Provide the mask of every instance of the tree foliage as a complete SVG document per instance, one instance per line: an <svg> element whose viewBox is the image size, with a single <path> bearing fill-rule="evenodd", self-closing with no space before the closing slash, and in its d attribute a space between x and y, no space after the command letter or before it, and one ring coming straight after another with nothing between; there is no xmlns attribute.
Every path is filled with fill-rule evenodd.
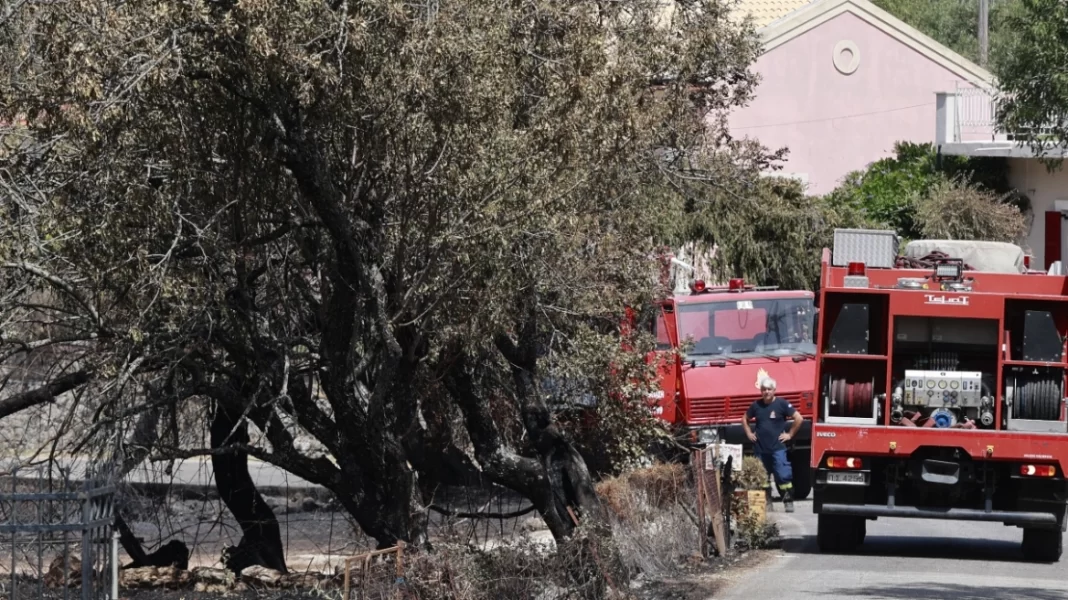
<svg viewBox="0 0 1068 600"><path fill-rule="evenodd" d="M873 0L876 5L976 64L980 63L978 33L979 5L976 0ZM1010 60L1015 51L1016 39L1013 27L1015 20L1022 12L1023 0L989 0L988 26L989 44L988 55L990 67L1000 67Z"/></svg>
<svg viewBox="0 0 1068 600"><path fill-rule="evenodd" d="M938 156L931 144L917 144L909 142L898 142L894 148L894 156L874 162L866 170L849 173L842 184L828 195L826 201L835 207L849 207L860 212L872 222L893 229L906 238L924 237L923 225L917 221L917 209L919 205L938 194L944 193L950 181L956 181L966 189L978 192L984 190L998 195L1000 202L1008 202L1022 211L1029 209L1029 200L1010 186L1007 176L1007 164L1004 159L983 157Z"/></svg>
<svg viewBox="0 0 1068 600"><path fill-rule="evenodd" d="M894 156L874 162L865 170L849 173L840 186L824 197L806 195L800 182L780 177L765 177L755 180L740 180L732 187L688 186L683 183L670 191L680 204L678 211L684 216L664 233L677 243L699 241L706 247L717 246L717 259L711 264L717 278L742 277L757 283L778 285L788 289L813 289L818 283L822 249L831 246L834 228L890 228L907 238L923 237L920 223L916 221L918 207L951 181L961 181L969 191L989 191L1022 211L1029 209L1029 200L1009 185L1005 159L939 156L932 145L900 142L894 146ZM764 169L782 154L777 152L752 169ZM1001 235L996 230L981 235Z"/></svg>
<svg viewBox="0 0 1068 600"><path fill-rule="evenodd" d="M1068 44L1068 5L1056 0L1020 0L1023 10L1009 22L1017 39L1013 53L997 71L1001 96L997 110L997 118L1002 129L1010 133L1019 141L1029 146L1045 158L1056 158L1054 151L1064 148L1068 142L1068 83L1064 69L1064 57Z"/></svg>
<svg viewBox="0 0 1068 600"><path fill-rule="evenodd" d="M750 97L757 78L747 69L760 50L751 26L731 23L725 0L681 1L670 15L654 0L578 4L556 0L409 2L296 0L283 9L263 0L102 3L75 0L64 3L24 3L5 29L5 61L18 63L0 89L0 105L13 151L0 158L4 190L0 256L5 272L7 322L18 324L1 342L13 354L76 344L92 384L137 390L100 401L95 419L137 424L157 459L199 455L262 459L333 491L365 532L384 544L426 541L427 507L436 483L487 479L529 497L558 539L566 539L578 521L599 520L600 507L574 440L556 418L542 383L564 378L626 415L624 429L641 418L647 371L636 361L605 363L623 339L615 330L623 305L640 305L654 293L655 238L680 219L681 197L717 197L718 214L732 214L721 191L738 189L769 160L763 149L725 136L724 114ZM245 528L243 561L256 561L275 550L271 530ZM211 448L191 447L183 440L206 420L213 424ZM793 223L783 205L752 244L770 244L778 224ZM628 347L638 357L649 345L639 336ZM734 264L750 268L740 245ZM713 156L716 169L692 167Z"/></svg>
<svg viewBox="0 0 1068 600"><path fill-rule="evenodd" d="M813 289L818 284L822 249L831 246L834 228L863 226L867 222L857 210L847 205L835 206L818 196L806 195L800 182L782 177L765 177L731 191L714 193L706 187L692 188L684 209L685 217L678 225L679 240L698 240L718 246L717 259L713 264L716 276L722 280L731 277L743 277L756 284L777 285L785 289Z"/></svg>

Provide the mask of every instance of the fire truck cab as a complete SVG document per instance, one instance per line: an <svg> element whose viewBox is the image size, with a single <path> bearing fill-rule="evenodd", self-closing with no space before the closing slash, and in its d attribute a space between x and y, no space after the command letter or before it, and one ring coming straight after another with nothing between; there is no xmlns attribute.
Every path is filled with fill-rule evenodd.
<svg viewBox="0 0 1068 600"><path fill-rule="evenodd" d="M823 552L849 552L864 541L867 520L896 517L996 522L1023 529L1022 550L1032 560L1059 561L1068 505L1068 425L1065 408L1068 325L1068 278L1059 262L1046 271L1033 271L1020 246L994 242L923 240L910 242L901 254L895 232L838 229L832 249L823 251L816 367L817 403L812 442L813 510L818 516L817 543Z"/></svg>
<svg viewBox="0 0 1068 600"><path fill-rule="evenodd" d="M682 442L695 448L721 442L741 445L747 454L753 449L740 424L749 406L760 397L760 380L769 376L777 382L777 395L789 401L807 419L790 448L791 461L795 468L795 499L804 499L810 492L810 428L814 401L815 347L813 336L815 324L814 293L806 291L785 291L746 284L742 279L733 279L725 286L709 286L700 280L692 280L687 288L679 287L656 307L652 321L661 386L656 408L658 415L673 426Z"/></svg>

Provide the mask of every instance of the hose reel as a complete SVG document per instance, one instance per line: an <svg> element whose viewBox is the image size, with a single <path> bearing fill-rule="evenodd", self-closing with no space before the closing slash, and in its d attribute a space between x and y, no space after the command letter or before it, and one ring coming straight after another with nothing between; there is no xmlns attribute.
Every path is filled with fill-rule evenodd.
<svg viewBox="0 0 1068 600"><path fill-rule="evenodd" d="M829 401L828 412L831 417L870 418L873 414L873 405L874 379L859 381L855 380L850 381L843 377L837 377L831 376L827 388Z"/></svg>
<svg viewBox="0 0 1068 600"><path fill-rule="evenodd" d="M1061 402L1063 397L1062 382L1055 378L1026 380L1014 379L1006 382L1006 397L1011 403L1011 414L1013 419L1054 421L1059 419Z"/></svg>

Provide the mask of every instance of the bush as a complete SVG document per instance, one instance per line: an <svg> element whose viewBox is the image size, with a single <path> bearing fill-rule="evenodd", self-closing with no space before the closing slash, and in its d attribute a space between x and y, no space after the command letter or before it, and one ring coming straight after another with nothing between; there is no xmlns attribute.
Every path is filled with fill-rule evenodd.
<svg viewBox="0 0 1068 600"><path fill-rule="evenodd" d="M963 239L996 241L1019 243L1027 231L1025 218L1018 208L1008 202L1009 195L1000 195L982 189L960 177L951 180L943 178L934 184L926 197L917 202L915 220L920 234L929 239Z"/></svg>
<svg viewBox="0 0 1068 600"><path fill-rule="evenodd" d="M742 464L742 468L740 473L735 480L738 489L745 490L763 490L767 487L768 481L768 474L761 460L754 456L744 456Z"/></svg>
<svg viewBox="0 0 1068 600"><path fill-rule="evenodd" d="M946 181L965 182L974 189L995 193L1025 212L1029 207L1029 200L1010 186L1007 177L1007 162L1002 158L938 156L932 144L919 144L900 142L894 146L894 156L874 162L865 169L848 174L841 185L824 198L833 207L846 207L859 211L868 219L884 227L891 228L907 239L925 237L917 213L921 205L944 187Z"/></svg>
<svg viewBox="0 0 1068 600"><path fill-rule="evenodd" d="M766 519L762 521L753 513L749 513L738 519L737 524L738 528L739 544L749 549L767 549L777 547L780 541L780 534L777 524Z"/></svg>

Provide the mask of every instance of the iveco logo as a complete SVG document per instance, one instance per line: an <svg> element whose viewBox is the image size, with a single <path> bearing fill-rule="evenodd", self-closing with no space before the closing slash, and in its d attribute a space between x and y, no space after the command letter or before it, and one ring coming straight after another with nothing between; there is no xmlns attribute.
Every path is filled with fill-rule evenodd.
<svg viewBox="0 0 1068 600"><path fill-rule="evenodd" d="M831 432L819 431L816 433L816 437L821 437L832 438L836 437L836 432Z"/></svg>
<svg viewBox="0 0 1068 600"><path fill-rule="evenodd" d="M926 304L945 305L950 305L969 306L969 296L949 296L943 295L925 294Z"/></svg>

